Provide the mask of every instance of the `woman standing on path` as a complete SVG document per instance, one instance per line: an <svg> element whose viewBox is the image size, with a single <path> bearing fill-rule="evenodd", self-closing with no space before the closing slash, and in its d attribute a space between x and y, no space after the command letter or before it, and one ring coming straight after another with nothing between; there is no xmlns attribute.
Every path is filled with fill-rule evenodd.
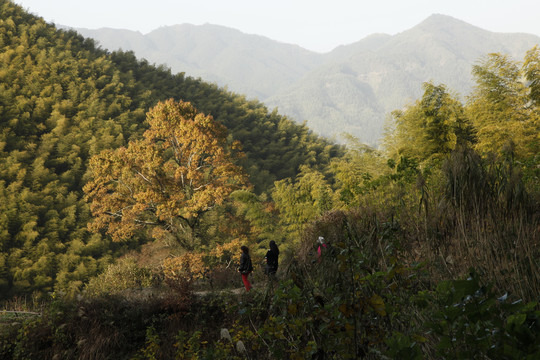
<svg viewBox="0 0 540 360"><path fill-rule="evenodd" d="M270 248L267 252L265 257L266 261L266 270L265 268L266 274L267 274L272 277L276 274L278 267L279 248L278 247L274 240L272 240L269 244L269 248Z"/></svg>
<svg viewBox="0 0 540 360"><path fill-rule="evenodd" d="M242 254L241 253L240 264L238 270L241 274L242 278L242 280L246 289L246 291L250 291L252 287L252 286L248 279L249 274L253 271L253 268L251 258L249 254L249 248L246 246L241 246Z"/></svg>

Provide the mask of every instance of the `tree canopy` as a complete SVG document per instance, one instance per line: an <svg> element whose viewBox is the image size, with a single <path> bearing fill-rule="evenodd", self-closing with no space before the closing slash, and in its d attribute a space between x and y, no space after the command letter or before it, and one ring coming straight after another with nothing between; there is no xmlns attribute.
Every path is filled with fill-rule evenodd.
<svg viewBox="0 0 540 360"><path fill-rule="evenodd" d="M95 231L105 228L114 240L129 238L139 229L153 227L153 237L169 236L177 239L184 247L192 248L193 244L182 236L186 227L194 231L203 213L224 202L230 193L246 184L246 177L241 167L234 163L239 154L233 150L238 147L238 142L228 145L226 128L211 117L200 113L189 103L170 100L159 103L147 113L147 118L150 128L143 134L144 139L130 141L127 147L104 151L90 160L90 168L93 178L83 187L91 204L91 208L94 218L90 227Z"/></svg>
<svg viewBox="0 0 540 360"><path fill-rule="evenodd" d="M490 54L472 69L477 85L469 98L467 113L473 124L478 138L476 149L483 154L491 153L498 154L510 151L521 160L531 159L540 153L540 115L538 105L538 84L540 80L539 64L540 54L538 48L533 48L527 53L524 62L515 61L505 54Z"/></svg>
<svg viewBox="0 0 540 360"><path fill-rule="evenodd" d="M424 93L422 98L404 110L397 110L392 113L396 126L386 139L386 146L392 155L409 156L417 156L423 160L435 156L443 156L448 154L460 144L470 143L472 139L472 127L465 114L463 105L454 97L450 94L444 85L435 85L431 83L424 83Z"/></svg>

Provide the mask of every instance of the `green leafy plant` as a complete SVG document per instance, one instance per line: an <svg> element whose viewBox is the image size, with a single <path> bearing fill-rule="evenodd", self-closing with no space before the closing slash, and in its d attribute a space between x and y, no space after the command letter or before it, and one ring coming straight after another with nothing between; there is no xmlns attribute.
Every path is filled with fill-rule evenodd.
<svg viewBox="0 0 540 360"><path fill-rule="evenodd" d="M431 309L430 316L431 320L427 324L430 335L435 337L437 353L439 357L447 359L474 359L478 358L503 359L536 359L540 354L540 311L536 302L531 302L526 304L519 300L511 302L507 294L497 297L489 284L483 284L478 273L472 269L469 277L464 280L450 280L439 283L429 302Z"/></svg>

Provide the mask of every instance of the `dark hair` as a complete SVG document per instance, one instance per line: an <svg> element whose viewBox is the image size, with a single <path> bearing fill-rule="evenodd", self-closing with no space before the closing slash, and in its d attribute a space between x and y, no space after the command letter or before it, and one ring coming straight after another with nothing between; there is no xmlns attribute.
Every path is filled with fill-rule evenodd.
<svg viewBox="0 0 540 360"><path fill-rule="evenodd" d="M279 249L277 245L274 240L271 240L269 244L270 249L276 253L278 256L279 254Z"/></svg>
<svg viewBox="0 0 540 360"><path fill-rule="evenodd" d="M249 248L246 246L241 246L241 249L243 253L248 254L249 254Z"/></svg>

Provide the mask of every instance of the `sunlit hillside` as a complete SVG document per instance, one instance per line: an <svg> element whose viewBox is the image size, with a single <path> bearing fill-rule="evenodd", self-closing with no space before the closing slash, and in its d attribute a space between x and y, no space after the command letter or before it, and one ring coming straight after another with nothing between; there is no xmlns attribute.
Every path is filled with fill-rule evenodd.
<svg viewBox="0 0 540 360"><path fill-rule="evenodd" d="M348 135L346 146L339 146L315 135L310 129L257 102L208 83L137 58L132 52L108 52L74 31L62 31L6 0L0 0L0 360L53 359L321 359L539 359L540 351L540 47L531 47L520 57L501 52L479 57L472 68L472 87L464 101L449 84L423 81L420 92L407 106L394 108L380 148L375 149ZM331 79L344 83L343 93L364 92L356 101L359 106L373 106L383 99L367 85L358 85L353 64L333 64L331 72L306 80L315 86ZM392 47L403 56L393 64L405 68L417 65L405 41ZM377 43L409 38L404 33L395 37L378 36L354 48L374 51ZM434 27L435 16L413 31L431 37L423 29Z"/></svg>

